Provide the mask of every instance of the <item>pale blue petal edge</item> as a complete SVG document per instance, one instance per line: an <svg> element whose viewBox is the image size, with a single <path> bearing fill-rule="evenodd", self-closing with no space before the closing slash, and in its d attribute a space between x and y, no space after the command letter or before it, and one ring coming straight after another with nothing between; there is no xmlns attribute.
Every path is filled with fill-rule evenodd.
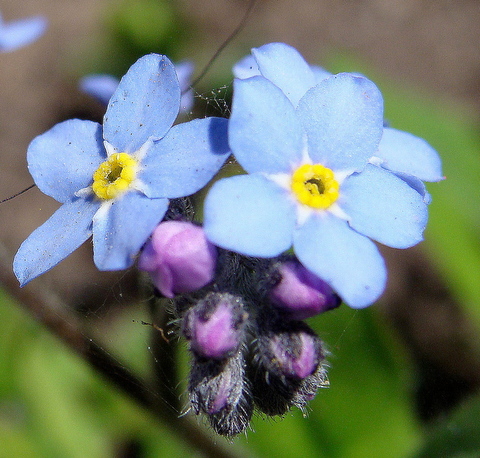
<svg viewBox="0 0 480 458"><path fill-rule="evenodd" d="M424 181L430 181L435 182L443 179L441 160L437 152L423 139L406 132L387 127L384 130L382 138L379 145L378 152L374 154L379 157L382 161L381 165L389 170L415 176Z"/></svg>
<svg viewBox="0 0 480 458"><path fill-rule="evenodd" d="M286 191L260 175L240 175L220 180L213 185L206 198L204 206L204 231L209 240L220 247L250 256L269 257L277 256L291 246L293 229L295 225L295 206L289 199Z"/></svg>
<svg viewBox="0 0 480 458"><path fill-rule="evenodd" d="M191 79L194 69L194 64L190 61L182 61L174 64L175 69L179 83L181 94L180 111L187 112L191 110L193 106L194 102L194 93L190 86L191 86Z"/></svg>
<svg viewBox="0 0 480 458"><path fill-rule="evenodd" d="M418 178L411 175L404 174L397 172L393 172L396 176L405 182L413 189L419 193L422 196L423 200L427 205L431 203L432 198L430 193L426 189L425 183Z"/></svg>
<svg viewBox="0 0 480 458"><path fill-rule="evenodd" d="M147 196L152 198L165 197L171 198L187 196L196 192L206 185L218 171L230 154L227 132L228 120L223 118L213 118L199 119L177 125L172 128L163 139L153 144L142 162L142 170L138 177L142 184L142 190Z"/></svg>
<svg viewBox="0 0 480 458"><path fill-rule="evenodd" d="M93 180L93 173L106 158L106 153L103 145L102 130L100 124L90 121L73 119L57 124L49 130L33 139L28 148L27 153L28 168L36 184L41 191L60 202L67 202L73 197L75 192L92 184Z"/></svg>
<svg viewBox="0 0 480 458"><path fill-rule="evenodd" d="M73 201L63 204L46 222L35 230L22 244L17 252L13 264L14 273L22 286L38 276L48 271L70 254L89 238L92 232L92 218L98 208L98 204L82 199L77 199Z"/></svg>
<svg viewBox="0 0 480 458"><path fill-rule="evenodd" d="M235 78L242 79L246 79L255 76L261 75L259 68L255 59L251 54L249 54L236 63L233 67L232 71Z"/></svg>
<svg viewBox="0 0 480 458"><path fill-rule="evenodd" d="M167 57L156 54L149 54L139 59L136 63L132 65L120 82L108 105L104 120L104 138L120 152L132 153L138 150L150 137L161 138L165 135L177 117L180 106L180 89L174 66Z"/></svg>
<svg viewBox="0 0 480 458"><path fill-rule="evenodd" d="M361 170L377 150L383 131L383 99L379 90L372 82L365 78L353 76L349 74L338 74L321 81L318 85L309 90L300 101L297 110L298 115L308 136L308 151L313 162L322 164L336 171L341 170Z"/></svg>
<svg viewBox="0 0 480 458"><path fill-rule="evenodd" d="M317 84L319 83L330 76L332 76L332 73L326 70L319 66L315 65L311 65L310 67L314 75L316 83Z"/></svg>
<svg viewBox="0 0 480 458"><path fill-rule="evenodd" d="M39 16L37 17L28 18L5 23L1 23L1 17L0 20L0 52L10 52L27 45L38 39L46 30L48 23L45 17Z"/></svg>
<svg viewBox="0 0 480 458"><path fill-rule="evenodd" d="M258 172L273 173L289 173L301 162L304 143L303 133L300 122L295 113L294 107L279 88L263 77L257 76L244 80L235 79L231 116L229 123L229 140L230 146L237 160L246 171L250 173Z"/></svg>
<svg viewBox="0 0 480 458"><path fill-rule="evenodd" d="M114 93L120 81L117 77L107 74L90 74L80 79L79 84L80 90L89 95L95 98L104 105L108 105L110 99ZM181 111L185 112L190 111L193 106L194 100L194 96L193 91L190 87L194 66L192 62L188 61L184 61L174 64L181 92Z"/></svg>
<svg viewBox="0 0 480 458"><path fill-rule="evenodd" d="M95 98L106 106L117 88L119 83L119 79L109 74L91 74L80 79L79 84L80 89L85 93Z"/></svg>
<svg viewBox="0 0 480 458"><path fill-rule="evenodd" d="M260 47L252 49L252 53L257 63L261 75L279 87L295 107L307 91L317 83L313 72L308 64L296 49L284 43L270 43Z"/></svg>
<svg viewBox="0 0 480 458"><path fill-rule="evenodd" d="M155 228L163 218L168 208L169 203L168 199L151 199L138 192L132 191L113 201L109 209L101 208L93 217L93 232L94 262L98 269L109 271L125 269L132 265L137 254Z"/></svg>
<svg viewBox="0 0 480 458"><path fill-rule="evenodd" d="M370 305L378 299L385 289L387 274L383 259L374 243L369 239L359 234L350 228L346 222L328 213L328 212L312 215L305 223L294 232L294 252L303 265L329 284L351 308L363 308Z"/></svg>
<svg viewBox="0 0 480 458"><path fill-rule="evenodd" d="M235 78L244 79L259 75L263 75L262 74L256 61L253 55L249 54L243 58L234 65L232 70ZM313 73L314 79L314 84L307 88L307 90L320 82L328 77L332 75L332 73L327 71L321 67L316 65L310 65L310 68ZM309 75L306 70L304 74ZM260 47L259 50L260 50L264 47ZM308 75L308 80L311 78Z"/></svg>
<svg viewBox="0 0 480 458"><path fill-rule="evenodd" d="M427 206L419 193L404 181L388 171L369 164L361 173L352 175L345 180L341 187L338 203L347 216L350 226L358 232L385 245L396 248L408 248L423 240L423 232L426 226L428 218Z"/></svg>

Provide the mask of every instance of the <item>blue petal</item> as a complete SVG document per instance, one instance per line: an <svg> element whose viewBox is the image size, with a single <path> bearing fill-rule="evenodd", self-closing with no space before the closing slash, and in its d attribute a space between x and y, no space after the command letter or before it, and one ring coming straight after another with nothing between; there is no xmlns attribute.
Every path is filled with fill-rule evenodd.
<svg viewBox="0 0 480 458"><path fill-rule="evenodd" d="M424 140L409 133L390 128L385 128L376 156L383 160L381 165L389 170L415 176L420 179L426 181L439 181L443 179L440 157L434 149Z"/></svg>
<svg viewBox="0 0 480 458"><path fill-rule="evenodd" d="M256 61L254 57L250 54L243 58L233 66L233 74L235 78L246 79L255 76L261 75L261 74Z"/></svg>
<svg viewBox="0 0 480 458"><path fill-rule="evenodd" d="M426 204L431 204L431 196L428 192L425 185L423 181L418 178L411 175L403 174L398 172L394 172L395 175L405 182L422 196L423 200Z"/></svg>
<svg viewBox="0 0 480 458"><path fill-rule="evenodd" d="M34 231L21 245L15 257L13 265L14 272L19 281L21 286L49 270L69 255L91 236L92 230L92 218L98 208L98 204L82 199L76 199L62 205L45 223Z"/></svg>
<svg viewBox="0 0 480 458"><path fill-rule="evenodd" d="M327 71L321 67L315 65L311 65L310 67L314 75L316 83L317 84L329 77L332 76L332 73Z"/></svg>
<svg viewBox="0 0 480 458"><path fill-rule="evenodd" d="M186 112L190 111L193 106L194 100L194 94L192 89L190 88L191 84L191 78L194 70L194 66L192 62L188 61L183 61L174 64L181 92L181 111Z"/></svg>
<svg viewBox="0 0 480 458"><path fill-rule="evenodd" d="M346 222L326 212L316 214L309 218L306 223L296 230L294 237L294 249L295 253L302 264L330 285L348 305L354 308L363 308L375 302L384 291L387 276L384 261L377 248L372 241L352 230Z"/></svg>
<svg viewBox="0 0 480 458"><path fill-rule="evenodd" d="M348 216L349 225L358 232L388 246L396 248L406 248L414 245L423 240L423 234L427 221L428 216L427 207L421 195L404 181L397 177L393 173L372 165L367 165L363 172L352 175L345 180L341 187L341 196L338 202L340 206Z"/></svg>
<svg viewBox="0 0 480 458"><path fill-rule="evenodd" d="M28 168L36 184L42 192L61 202L66 202L71 199L75 192L92 184L93 180L93 173L106 158L106 154L103 145L101 126L94 122L74 119L65 121L56 125L46 132L33 139L28 148L27 155Z"/></svg>
<svg viewBox="0 0 480 458"><path fill-rule="evenodd" d="M279 88L261 76L257 76L246 80L235 80L231 115L229 125L229 141L236 158L243 168L250 173L259 172L275 173L282 172L288 173L301 162L304 142L302 129L293 106Z"/></svg>
<svg viewBox="0 0 480 458"><path fill-rule="evenodd" d="M141 190L149 197L166 197L171 198L187 196L196 192L207 184L217 172L230 154L227 135L228 120L223 118L204 118L174 126L163 139L153 144L142 162L142 171L139 178L144 185Z"/></svg>
<svg viewBox="0 0 480 458"><path fill-rule="evenodd" d="M307 133L308 139L309 154L313 162L322 164L334 170L341 170L346 169L361 170L369 158L376 152L383 130L383 103L381 94L376 86L368 79L347 74L339 74L326 79L310 90L300 101L297 112Z"/></svg>
<svg viewBox="0 0 480 458"><path fill-rule="evenodd" d="M95 98L103 104L107 105L118 86L119 80L114 76L106 74L92 74L81 78L79 85L81 90L87 94Z"/></svg>
<svg viewBox="0 0 480 458"><path fill-rule="evenodd" d="M179 84L181 93L190 88L191 83L191 79L194 69L194 64L190 61L180 61L182 62L175 63L174 66Z"/></svg>
<svg viewBox="0 0 480 458"><path fill-rule="evenodd" d="M130 68L119 84L109 103L104 119L104 138L119 151L131 153L135 152L146 142L149 137L162 138L175 121L180 105L180 89L174 66L165 56L150 54L141 58L134 64Z"/></svg>
<svg viewBox="0 0 480 458"><path fill-rule="evenodd" d="M277 256L291 246L293 229L295 224L295 208L285 191L272 182L259 175L240 175L220 180L214 184L207 196L204 209L204 228L207 238L218 246L251 256L270 257Z"/></svg>
<svg viewBox="0 0 480 458"><path fill-rule="evenodd" d="M315 76L310 67L298 51L294 48L283 43L271 43L258 48L252 49L252 53L258 65L261 75L268 79L281 89L295 107L307 91L316 84Z"/></svg>
<svg viewBox="0 0 480 458"><path fill-rule="evenodd" d="M1 24L1 17L0 20L0 52L9 52L31 43L36 40L45 32L47 25L47 20L43 17L33 17L14 21L7 23Z"/></svg>
<svg viewBox="0 0 480 458"><path fill-rule="evenodd" d="M128 268L133 262L136 255L156 227L163 218L169 203L168 199L150 199L137 192L128 192L112 203L110 208L100 208L93 218L93 230L94 262L99 270L120 270Z"/></svg>

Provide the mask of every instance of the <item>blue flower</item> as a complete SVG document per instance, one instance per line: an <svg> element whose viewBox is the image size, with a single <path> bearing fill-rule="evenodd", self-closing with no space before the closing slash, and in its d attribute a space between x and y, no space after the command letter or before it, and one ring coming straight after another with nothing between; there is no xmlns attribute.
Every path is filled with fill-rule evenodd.
<svg viewBox="0 0 480 458"><path fill-rule="evenodd" d="M45 18L40 16L28 18L10 22L8 23L4 22L0 13L0 52L10 52L27 45L38 39L45 31L47 26L47 22Z"/></svg>
<svg viewBox="0 0 480 458"><path fill-rule="evenodd" d="M172 126L179 110L180 90L174 67L166 57L154 54L140 58L122 79L109 104L104 119L103 127L95 122L73 119L58 124L32 141L28 148L27 157L30 172L40 190L63 204L52 217L30 235L17 252L14 262L14 272L22 285L53 267L78 247L93 234L94 261L99 270L117 270L126 268L132 264L134 257L167 211L169 199L190 195L202 188L219 169L229 154L227 139L227 119L206 118Z"/></svg>
<svg viewBox="0 0 480 458"><path fill-rule="evenodd" d="M257 48L252 48L252 54L247 56L234 65L233 72L237 78L244 79L258 75L265 77L281 89L295 107L307 91L332 74L320 67L308 64L296 49L284 43L270 43ZM423 196L427 204L431 200L422 181L438 181L443 179L440 159L436 151L424 140L409 133L400 131L389 127L385 127L378 149L370 160L372 164L385 168L395 173ZM364 76L359 74L352 74L356 76Z"/></svg>
<svg viewBox="0 0 480 458"><path fill-rule="evenodd" d="M402 167L413 176L425 176L420 169L434 170L439 161L436 154L421 161L422 166L416 167L415 154L423 155L417 141L413 141L414 150L410 151L404 133L384 139L383 116L383 99L377 87L366 78L349 74L340 74L328 77L315 85L306 71L295 79L283 72L284 88L263 76L256 76L243 80L235 79L232 112L229 125L229 144L238 162L249 174L222 179L213 186L206 199L204 224L207 237L218 246L251 256L274 257L291 247L302 264L330 285L350 307L361 308L374 302L384 290L386 281L386 266L373 240L394 248L407 248L421 241L427 218L427 206L422 195L408 183L386 168L371 163L371 158L379 157L379 151L388 152L391 157L382 159L382 165L393 164L392 168ZM406 161L401 158L404 153L408 153ZM298 62L293 67L300 68Z"/></svg>
<svg viewBox="0 0 480 458"><path fill-rule="evenodd" d="M86 76L81 79L79 85L81 90L87 94L95 98L103 104L107 105L111 97L119 84L119 80L114 76L106 74L92 74ZM175 69L180 87L181 93L180 112L188 112L193 108L194 97L193 91L190 87L191 83L191 78L194 68L193 63L186 61L175 64Z"/></svg>

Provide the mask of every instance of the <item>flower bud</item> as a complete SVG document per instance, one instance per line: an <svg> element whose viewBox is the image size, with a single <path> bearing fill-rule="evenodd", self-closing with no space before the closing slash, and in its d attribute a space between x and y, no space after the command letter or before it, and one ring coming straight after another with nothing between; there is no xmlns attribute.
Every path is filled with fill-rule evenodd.
<svg viewBox="0 0 480 458"><path fill-rule="evenodd" d="M287 312L290 318L296 320L302 320L334 308L340 305L341 300L334 292L330 286L318 277L308 270L301 263L292 260L281 263L278 269L281 276L281 280L270 292L270 299L274 305Z"/></svg>
<svg viewBox="0 0 480 458"><path fill-rule="evenodd" d="M303 379L315 372L320 360L323 359L318 339L315 335L311 335L303 332L289 334L285 333L273 336L268 344L272 356L271 358L272 368L284 376L296 379Z"/></svg>
<svg viewBox="0 0 480 458"><path fill-rule="evenodd" d="M199 360L194 357L188 385L191 404L196 414L203 413L207 415L211 425L217 433L226 436L233 436L245 430L253 413L253 404L250 392L244 374L244 364L243 355L239 352L233 357L223 361L209 360Z"/></svg>
<svg viewBox="0 0 480 458"><path fill-rule="evenodd" d="M187 311L183 319L182 328L184 335L190 342L190 348L197 356L206 358L221 359L232 356L239 348L243 340L243 332L248 315L244 310L243 302L237 297L227 293L216 293L212 292Z"/></svg>
<svg viewBox="0 0 480 458"><path fill-rule="evenodd" d="M318 371L324 358L321 341L307 325L300 321L287 321L279 319L271 311L260 314L257 325L258 332L249 374L252 384L252 392L256 405L260 410L268 415L284 415L292 405L304 406L308 400L308 396L316 392L314 385L317 381L313 377ZM272 315L273 319L268 318Z"/></svg>
<svg viewBox="0 0 480 458"><path fill-rule="evenodd" d="M213 280L217 255L215 246L207 241L202 228L189 222L179 221L165 221L158 225L141 253L138 265L139 269L149 272L155 286L165 296L171 298L178 294L192 292L208 284Z"/></svg>

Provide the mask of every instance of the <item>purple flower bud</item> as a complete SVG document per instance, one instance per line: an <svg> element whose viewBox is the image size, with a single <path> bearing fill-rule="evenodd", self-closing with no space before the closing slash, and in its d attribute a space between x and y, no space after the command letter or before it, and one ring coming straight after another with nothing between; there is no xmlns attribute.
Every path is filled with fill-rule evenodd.
<svg viewBox="0 0 480 458"><path fill-rule="evenodd" d="M190 342L190 347L193 352L200 357L216 359L221 359L232 356L238 349L243 340L243 333L246 320L248 315L244 310L242 301L237 297L227 293L210 293L187 312L183 320L182 329L185 336Z"/></svg>
<svg viewBox="0 0 480 458"><path fill-rule="evenodd" d="M281 374L290 378L303 379L315 372L319 362L323 357L317 336L301 332L291 334L283 333L273 336L269 342L269 345L272 356L271 362Z"/></svg>
<svg viewBox="0 0 480 458"><path fill-rule="evenodd" d="M211 282L214 276L217 254L215 246L206 240L202 228L189 222L179 221L167 221L159 224L141 253L138 265L140 269L150 273L153 283L164 296L171 298L178 294L192 292Z"/></svg>
<svg viewBox="0 0 480 458"><path fill-rule="evenodd" d="M314 396L319 385L314 375L318 373L324 358L321 341L311 329L302 321L286 321L276 316L273 310L265 309L257 319L257 338L255 342L249 375L253 397L258 409L268 415L283 415L294 405L304 407L310 395Z"/></svg>
<svg viewBox="0 0 480 458"><path fill-rule="evenodd" d="M217 433L226 436L232 436L240 433L247 427L253 412L253 401L244 374L244 364L243 355L239 352L233 357L222 361L193 359L188 388L192 407L196 414L203 413L208 415L210 423Z"/></svg>
<svg viewBox="0 0 480 458"><path fill-rule="evenodd" d="M318 277L308 270L298 261L287 261L280 264L279 269L281 276L281 281L270 291L270 298L273 304L287 312L292 319L299 320L305 319L334 308L340 305L340 299L334 292L331 287Z"/></svg>

